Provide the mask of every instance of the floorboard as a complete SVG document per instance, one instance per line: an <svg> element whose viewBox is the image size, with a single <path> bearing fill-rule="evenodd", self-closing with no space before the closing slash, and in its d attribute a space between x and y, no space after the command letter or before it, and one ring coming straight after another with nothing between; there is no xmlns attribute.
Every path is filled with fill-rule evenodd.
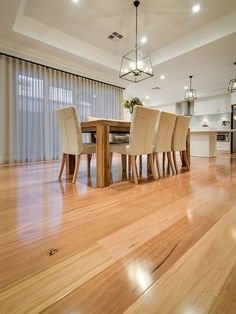
<svg viewBox="0 0 236 314"><path fill-rule="evenodd" d="M180 174L175 176L168 175L156 181L146 178L145 157L143 163L143 175L138 186L134 184L125 176L121 174L121 159L115 156L113 164L113 183L108 188L96 189L95 178L95 158L91 162L91 178L86 175L86 159L82 159L79 173L76 185L72 185L69 179L63 178L62 182L57 181L59 162L48 162L0 166L0 313L103 313L178 313L190 310L194 313L222 313L222 308L227 313L234 313L236 306L235 292L236 278L236 231L235 227L236 203L236 155L223 154L215 158L191 158L191 172L182 169Z"/></svg>

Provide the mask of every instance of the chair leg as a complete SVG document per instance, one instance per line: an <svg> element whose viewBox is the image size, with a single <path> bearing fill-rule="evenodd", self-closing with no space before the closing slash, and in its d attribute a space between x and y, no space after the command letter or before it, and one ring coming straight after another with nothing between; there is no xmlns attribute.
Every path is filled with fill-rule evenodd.
<svg viewBox="0 0 236 314"><path fill-rule="evenodd" d="M122 173L125 172L126 172L127 168L127 164L126 159L127 159L125 154L123 154L121 155L122 163Z"/></svg>
<svg viewBox="0 0 236 314"><path fill-rule="evenodd" d="M167 154L169 165L171 169L173 176L175 173L175 172L172 160L171 156L171 152L167 152Z"/></svg>
<svg viewBox="0 0 236 314"><path fill-rule="evenodd" d="M161 174L159 160L159 154L157 153L154 154L155 158L156 166L159 179L160 177L161 179Z"/></svg>
<svg viewBox="0 0 236 314"><path fill-rule="evenodd" d="M90 168L91 163L92 155L92 154L87 154L87 173L89 177L90 175L91 166Z"/></svg>
<svg viewBox="0 0 236 314"><path fill-rule="evenodd" d="M150 164L151 172L154 179L157 179L155 172L153 158L153 154L150 154L150 160L149 158Z"/></svg>
<svg viewBox="0 0 236 314"><path fill-rule="evenodd" d="M184 151L182 152L183 156L187 169L188 171L190 168L189 163L186 151Z"/></svg>
<svg viewBox="0 0 236 314"><path fill-rule="evenodd" d="M174 163L174 165L176 173L177 175L179 173L178 170L176 156L176 152L174 151L173 150L172 155Z"/></svg>
<svg viewBox="0 0 236 314"><path fill-rule="evenodd" d="M128 155L128 173L130 176L131 172L131 157L132 156Z"/></svg>
<svg viewBox="0 0 236 314"><path fill-rule="evenodd" d="M109 168L109 173L111 176L112 172L112 161L113 153L111 152L110 151L108 160Z"/></svg>
<svg viewBox="0 0 236 314"><path fill-rule="evenodd" d="M162 165L163 175L165 172L165 152L163 152L163 160Z"/></svg>
<svg viewBox="0 0 236 314"><path fill-rule="evenodd" d="M142 155L139 155L139 175L141 178L142 174Z"/></svg>
<svg viewBox="0 0 236 314"><path fill-rule="evenodd" d="M137 168L136 165L136 157L135 155L131 155L131 156L132 172L135 185L136 184L138 184Z"/></svg>
<svg viewBox="0 0 236 314"><path fill-rule="evenodd" d="M75 158L75 167L73 177L72 184L75 184L78 173L80 162L80 155L76 155Z"/></svg>
<svg viewBox="0 0 236 314"><path fill-rule="evenodd" d="M61 178L64 168L66 160L66 155L67 154L63 153L62 158L60 170L58 178L58 180L61 180Z"/></svg>

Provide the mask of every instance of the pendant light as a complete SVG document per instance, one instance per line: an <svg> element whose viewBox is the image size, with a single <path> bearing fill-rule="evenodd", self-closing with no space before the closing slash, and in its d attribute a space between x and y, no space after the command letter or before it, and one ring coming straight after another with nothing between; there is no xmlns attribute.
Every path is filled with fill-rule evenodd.
<svg viewBox="0 0 236 314"><path fill-rule="evenodd" d="M229 82L228 89L229 92L232 93L236 91L236 71L235 74L235 78L230 80ZM236 62L233 64L236 65Z"/></svg>
<svg viewBox="0 0 236 314"><path fill-rule="evenodd" d="M197 97L195 89L192 89L192 80L193 76L189 76L190 81L190 85L189 89L187 89L185 93L184 100L193 101L197 99Z"/></svg>
<svg viewBox="0 0 236 314"><path fill-rule="evenodd" d="M137 29L138 19L138 7L140 3L140 1L134 1L134 5L136 9L136 37L135 48L131 51L122 57L122 59L119 77L135 83L139 82L153 76L153 72L152 67L151 60L149 55L143 52L138 49Z"/></svg>

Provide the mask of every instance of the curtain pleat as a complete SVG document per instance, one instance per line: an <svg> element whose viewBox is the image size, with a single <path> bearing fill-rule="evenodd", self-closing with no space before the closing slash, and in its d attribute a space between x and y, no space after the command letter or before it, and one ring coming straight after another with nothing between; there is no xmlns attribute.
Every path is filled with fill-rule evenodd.
<svg viewBox="0 0 236 314"><path fill-rule="evenodd" d="M71 105L76 105L79 115L80 121L86 121L88 116L93 116L103 118L121 119L122 115L120 104L123 98L123 89L81 77L28 62L2 55L0 55L0 163L10 163L59 159L61 154L58 128L54 113L55 109L62 108ZM84 141L89 140L89 136L83 135Z"/></svg>

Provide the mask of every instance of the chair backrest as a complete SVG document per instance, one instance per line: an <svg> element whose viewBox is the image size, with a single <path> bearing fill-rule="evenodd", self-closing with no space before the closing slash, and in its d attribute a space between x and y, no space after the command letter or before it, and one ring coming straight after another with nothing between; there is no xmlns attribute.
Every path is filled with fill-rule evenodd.
<svg viewBox="0 0 236 314"><path fill-rule="evenodd" d="M83 146L80 123L76 108L75 106L70 106L62 109L55 110L58 122L61 139L63 153L77 155L81 153Z"/></svg>
<svg viewBox="0 0 236 314"><path fill-rule="evenodd" d="M189 116L184 116L179 115L177 118L175 125L174 132L172 140L172 150L175 151L182 151L186 150L186 140L189 126L191 119L191 117Z"/></svg>
<svg viewBox="0 0 236 314"><path fill-rule="evenodd" d="M170 152L171 150L172 138L174 130L176 118L177 118L177 115L172 113L165 112L161 112L159 118L156 125L154 139L153 146L155 151L158 152Z"/></svg>
<svg viewBox="0 0 236 314"><path fill-rule="evenodd" d="M129 145L131 154L136 155L147 154L151 154L153 151L153 146L152 146L154 135L155 126L160 112L159 110L140 106L135 106L134 109L131 124Z"/></svg>

